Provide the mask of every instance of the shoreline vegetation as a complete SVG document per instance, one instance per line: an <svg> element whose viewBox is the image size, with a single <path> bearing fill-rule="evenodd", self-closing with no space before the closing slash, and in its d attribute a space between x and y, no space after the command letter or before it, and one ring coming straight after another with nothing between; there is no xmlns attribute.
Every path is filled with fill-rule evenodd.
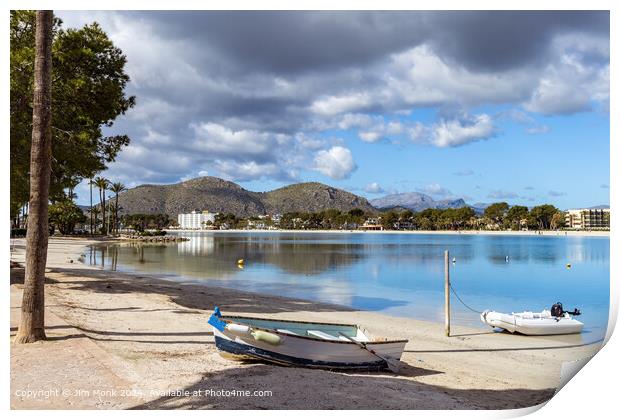
<svg viewBox="0 0 620 420"><path fill-rule="evenodd" d="M355 230L333 229L314 229L310 230L294 229L228 229L224 230L210 229L165 229L166 232L185 233L214 233L218 234L235 233L316 233L326 234L330 233L339 234L385 234L440 235L498 235L521 236L592 236L609 237L611 231L607 230L566 230L552 231L548 230L536 231L485 230L461 230L457 231L453 230Z"/></svg>
<svg viewBox="0 0 620 420"><path fill-rule="evenodd" d="M584 343L581 336L531 337L492 332L488 329L453 326L452 337L444 337L443 324L356 310L342 306L235 290L222 287L170 281L146 274L113 272L77 262L85 249L99 240L53 236L50 240L46 286L48 340L32 348L11 344L11 389L45 390L49 383L64 383L62 378L71 377L73 387L87 389L131 389L137 391L129 398L115 397L111 392L99 398L76 396L65 398L20 398L11 393L12 408L62 408L70 404L72 408L285 408L485 409L512 409L540 404L550 399L560 384L562 363L594 355L601 348L602 342ZM211 330L205 322L215 305L219 305L224 313L277 318L356 323L386 337L410 339L402 358L407 368L398 375L381 372L340 372L283 367L259 363L242 364L221 358L216 351ZM214 388L268 390L273 394L268 398L225 398L192 396L193 390ZM23 268L11 269L11 335L18 322L23 274ZM25 240L13 239L11 260L23 264L25 251ZM62 372L45 362L50 354L65 367ZM335 394L330 391L334 387L342 391ZM308 386L317 392L308 395ZM180 396L175 390L190 392Z"/></svg>

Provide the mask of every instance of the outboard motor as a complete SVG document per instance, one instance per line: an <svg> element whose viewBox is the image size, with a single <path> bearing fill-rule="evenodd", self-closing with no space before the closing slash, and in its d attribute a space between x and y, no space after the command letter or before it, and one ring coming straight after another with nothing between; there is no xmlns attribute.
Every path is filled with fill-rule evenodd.
<svg viewBox="0 0 620 420"><path fill-rule="evenodd" d="M552 305L550 312L553 317L561 317L566 313L570 315L575 316L581 315L581 311L577 308L576 308L572 311L566 311L564 310L561 302L557 302L557 303Z"/></svg>

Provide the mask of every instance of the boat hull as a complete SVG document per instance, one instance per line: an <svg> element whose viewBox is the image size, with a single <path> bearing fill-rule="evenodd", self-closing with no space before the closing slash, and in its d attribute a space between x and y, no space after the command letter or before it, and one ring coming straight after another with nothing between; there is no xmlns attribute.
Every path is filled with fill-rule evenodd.
<svg viewBox="0 0 620 420"><path fill-rule="evenodd" d="M265 361L283 365L331 369L382 369L387 367L386 361L356 344L349 341L340 341L317 339L309 337L283 333L273 330L269 332L279 335L280 341L276 344L271 344L262 340L255 339L253 335L233 332L227 329L223 331L213 328L216 347L224 357L238 359L251 359ZM399 360L408 340L394 340L396 341L373 342L365 343L366 347L384 357L387 357Z"/></svg>
<svg viewBox="0 0 620 420"><path fill-rule="evenodd" d="M517 332L526 335L552 335L575 334L581 333L584 324L568 316L559 318L548 316L533 317L539 314L525 313L518 313L508 314L491 311L486 311L481 314L481 320L489 326L503 329L513 333Z"/></svg>

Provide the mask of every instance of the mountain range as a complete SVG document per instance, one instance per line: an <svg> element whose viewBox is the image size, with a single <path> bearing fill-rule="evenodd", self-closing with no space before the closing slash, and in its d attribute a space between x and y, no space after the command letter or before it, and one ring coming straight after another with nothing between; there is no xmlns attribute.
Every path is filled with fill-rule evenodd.
<svg viewBox="0 0 620 420"><path fill-rule="evenodd" d="M143 213L148 214L165 213L173 217L180 213L187 213L193 210L208 210L212 212L232 213L240 217L291 212L315 212L330 209L348 211L354 208L359 208L365 211L383 211L393 209L407 209L417 212L431 208L442 209L468 206L480 215L490 203L476 203L472 205L467 204L462 198L437 200L426 194L418 192L408 192L388 195L371 201L347 191L316 182L311 182L294 184L266 192L254 192L245 189L238 184L215 177L206 176L174 184L161 185L145 184L128 190L118 195L122 214L132 214ZM604 208L609 206L601 205L592 208Z"/></svg>
<svg viewBox="0 0 620 420"><path fill-rule="evenodd" d="M365 211L375 211L374 207L364 198L343 190L319 183L314 182L294 184L267 192L252 192L235 183L218 178L207 176L169 185L141 185L119 194L119 203L122 214L130 214L143 213L148 214L165 213L173 217L180 213L187 213L193 210L208 210L212 212L232 213L240 217L246 217L264 214L272 214L296 211L305 212L315 212L334 208L345 212L357 207Z"/></svg>
<svg viewBox="0 0 620 420"><path fill-rule="evenodd" d="M380 210L385 210L393 208L403 208L418 212L430 208L442 209L451 208L458 208L468 206L462 198L454 199L435 200L429 195L417 192L406 192L404 193L391 194L381 198L375 199L370 202L374 207Z"/></svg>

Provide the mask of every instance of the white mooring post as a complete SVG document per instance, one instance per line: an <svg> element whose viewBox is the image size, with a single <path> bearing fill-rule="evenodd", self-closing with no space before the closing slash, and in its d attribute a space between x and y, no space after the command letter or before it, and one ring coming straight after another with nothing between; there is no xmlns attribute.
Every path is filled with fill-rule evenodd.
<svg viewBox="0 0 620 420"><path fill-rule="evenodd" d="M449 262L449 251L445 249L445 334L448 338L450 335L450 285Z"/></svg>

